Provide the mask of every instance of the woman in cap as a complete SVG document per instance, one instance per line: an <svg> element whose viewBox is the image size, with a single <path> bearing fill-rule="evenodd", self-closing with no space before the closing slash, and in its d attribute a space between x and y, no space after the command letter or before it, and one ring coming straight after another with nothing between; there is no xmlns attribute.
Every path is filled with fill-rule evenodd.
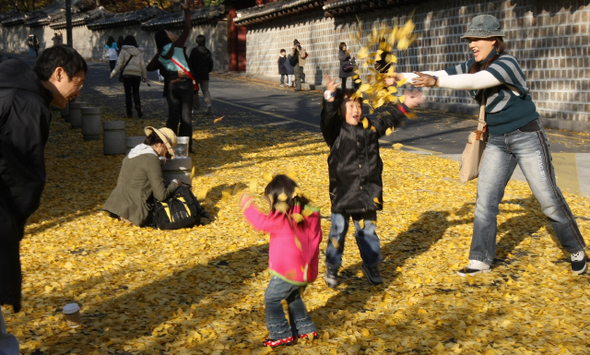
<svg viewBox="0 0 590 355"><path fill-rule="evenodd" d="M492 15L481 15L474 18L463 38L469 40L469 47L475 56L464 63L441 71L396 75L397 81L404 77L411 80L416 87L439 87L460 90L469 90L476 101L485 103L485 114L489 136L479 175L473 232L468 266L457 273L462 276L489 272L495 255L497 226L497 216L505 188L517 165L522 169L533 193L551 224L562 246L571 255L571 271L581 275L586 269L585 243L570 209L556 183L548 141L526 83L526 77L516 57L504 52L505 46L499 21Z"/></svg>
<svg viewBox="0 0 590 355"><path fill-rule="evenodd" d="M157 129L148 125L144 130L147 137L144 142L133 148L123 160L117 184L107 200L103 209L121 220L141 227L149 223L153 206L151 199L152 195L159 200L163 201L170 197L182 183L175 179L166 187L163 178L160 157L164 158L168 155L174 158L174 148L177 143L177 138L174 132L168 128Z"/></svg>

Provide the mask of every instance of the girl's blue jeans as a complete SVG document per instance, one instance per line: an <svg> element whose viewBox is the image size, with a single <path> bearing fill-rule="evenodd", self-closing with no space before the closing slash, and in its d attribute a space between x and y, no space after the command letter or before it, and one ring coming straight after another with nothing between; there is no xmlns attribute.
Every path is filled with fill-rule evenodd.
<svg viewBox="0 0 590 355"><path fill-rule="evenodd" d="M301 297L300 290L301 286L294 285L281 279L273 275L265 292L266 322L270 340L276 340L299 335L308 334L316 331L315 326L308 313ZM281 300L286 300L288 305L290 323L287 321Z"/></svg>
<svg viewBox="0 0 590 355"><path fill-rule="evenodd" d="M492 265L496 249L497 217L499 210L499 205L503 197L506 186L517 164L521 168L534 195L540 204L543 212L547 217L564 249L571 254L584 250L585 242L569 207L556 183L549 145L545 132L542 128L533 132L523 132L518 130L502 135L490 135L485 151L478 180L473 236L469 257L470 260L477 260Z"/></svg>
<svg viewBox="0 0 590 355"><path fill-rule="evenodd" d="M329 267L337 270L341 264L345 241L345 237L347 233L351 216L355 227L355 237L363 262L370 267L377 265L380 260L380 241L376 233L376 211L371 211L364 214L348 214L332 213L331 218L331 225L326 252L326 262ZM364 220L364 228L361 228L360 220Z"/></svg>

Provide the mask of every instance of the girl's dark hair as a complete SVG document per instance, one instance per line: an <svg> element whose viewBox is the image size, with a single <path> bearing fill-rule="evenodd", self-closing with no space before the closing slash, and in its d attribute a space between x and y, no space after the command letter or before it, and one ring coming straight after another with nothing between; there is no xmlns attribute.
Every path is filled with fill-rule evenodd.
<svg viewBox="0 0 590 355"><path fill-rule="evenodd" d="M346 46L346 43L345 42L341 42L339 45L339 49L342 50L344 49L342 48Z"/></svg>
<svg viewBox="0 0 590 355"><path fill-rule="evenodd" d="M82 70L86 75L87 71L87 63L79 53L74 48L62 44L49 47L42 51L35 63L32 69L34 70L41 81L47 81L51 76L57 67L62 67L70 79Z"/></svg>
<svg viewBox="0 0 590 355"><path fill-rule="evenodd" d="M137 47L137 43L135 37L131 35L127 35L124 40L123 43L123 45L125 45Z"/></svg>
<svg viewBox="0 0 590 355"><path fill-rule="evenodd" d="M114 38L111 36L109 36L107 42L107 44L110 48L113 43L114 42L115 42Z"/></svg>
<svg viewBox="0 0 590 355"><path fill-rule="evenodd" d="M168 36L168 35L165 30L161 29L162 30L158 30L155 34L155 37L156 45L158 53L161 53L162 50L165 45L172 42Z"/></svg>
<svg viewBox="0 0 590 355"><path fill-rule="evenodd" d="M288 206L287 212L291 210L296 203L298 203L302 206L309 204L309 200L299 194L295 194L295 190L298 186L292 179L285 175L276 175L266 187L264 192L271 202L271 212L276 210L275 204L282 202L285 202Z"/></svg>
<svg viewBox="0 0 590 355"><path fill-rule="evenodd" d="M144 144L151 146L160 143L164 143L162 139L158 136L156 132L153 132L148 135L144 141Z"/></svg>

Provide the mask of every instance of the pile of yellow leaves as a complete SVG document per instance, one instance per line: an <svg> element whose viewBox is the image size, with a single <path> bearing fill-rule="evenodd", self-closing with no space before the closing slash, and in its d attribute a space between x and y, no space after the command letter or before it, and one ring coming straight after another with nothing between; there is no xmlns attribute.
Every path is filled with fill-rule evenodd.
<svg viewBox="0 0 590 355"><path fill-rule="evenodd" d="M557 246L553 232L526 184L512 181L508 185L498 222L498 249L492 273L463 279L454 273L467 263L473 219L476 183L460 184L457 178L458 163L434 156L414 155L398 149L382 149L385 209L377 215L384 262L380 266L384 284L372 287L361 273L359 253L349 230L338 290L327 288L322 280L325 269L323 253L330 225L327 162L328 148L318 133L293 132L264 127L262 118L253 117L247 126L238 126L229 115L215 125L202 119L195 125L196 153L192 156L196 171L192 188L212 217L211 224L183 230L165 231L130 226L106 216L100 209L115 185L123 156L103 156L102 141L83 142L79 130L73 130L60 117L53 120L46 156L48 180L40 208L30 219L21 248L24 278L22 311L16 314L4 307L8 330L18 336L23 354L258 354L272 351L261 344L267 336L263 296L268 280L268 236L255 231L244 221L237 197L245 187L253 188L258 206L268 208L261 194L270 174L289 173L315 205L321 208L323 237L319 279L305 290L304 299L320 337L274 351L283 354L381 354L385 353L510 354L580 354L586 352L590 335L590 292L587 275L575 276L569 269L568 257ZM585 237L590 236L590 200L574 195L565 195ZM70 301L80 304L83 326L72 330L65 324L61 310ZM140 135L144 125L162 125L154 119L128 121L127 135ZM106 106L102 119L115 119Z"/></svg>

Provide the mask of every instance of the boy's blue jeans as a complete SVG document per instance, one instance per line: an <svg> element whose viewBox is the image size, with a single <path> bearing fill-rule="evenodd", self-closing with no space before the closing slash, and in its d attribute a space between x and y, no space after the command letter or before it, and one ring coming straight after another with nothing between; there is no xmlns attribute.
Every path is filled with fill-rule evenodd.
<svg viewBox="0 0 590 355"><path fill-rule="evenodd" d="M518 130L502 135L490 135L488 141L482 162L478 182L473 235L469 259L483 262L492 265L496 249L497 217L499 210L499 205L503 197L506 186L517 164L521 168L534 195L540 204L543 212L548 218L563 248L570 253L574 253L584 250L585 243L570 209L555 181L555 177L549 145L544 130L531 132L522 132Z"/></svg>
<svg viewBox="0 0 590 355"><path fill-rule="evenodd" d="M380 241L376 233L376 211L372 211L364 214L346 214L332 213L331 218L331 225L326 252L326 262L328 267L338 269L341 265L346 235L348 230L350 217L352 217L355 228L355 237L363 262L370 267L377 265L380 259ZM360 221L364 219L364 228L361 228Z"/></svg>
<svg viewBox="0 0 590 355"><path fill-rule="evenodd" d="M301 286L293 285L273 275L265 292L266 321L269 334L269 339L274 340L311 333L316 331L315 326L308 313L301 297L300 290ZM281 303L282 299L288 302L290 325L285 316L283 306Z"/></svg>

